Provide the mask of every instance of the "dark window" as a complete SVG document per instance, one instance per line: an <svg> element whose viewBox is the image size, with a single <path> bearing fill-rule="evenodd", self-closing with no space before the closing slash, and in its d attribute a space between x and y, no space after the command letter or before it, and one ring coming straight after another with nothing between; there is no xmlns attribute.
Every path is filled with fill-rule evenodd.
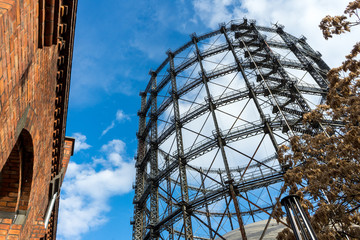
<svg viewBox="0 0 360 240"><path fill-rule="evenodd" d="M11 218L18 223L21 223L26 214L28 207L31 189L33 170L33 160L34 156L33 151L33 145L31 136L27 130L23 130L20 135L7 160L0 173L0 218Z"/></svg>

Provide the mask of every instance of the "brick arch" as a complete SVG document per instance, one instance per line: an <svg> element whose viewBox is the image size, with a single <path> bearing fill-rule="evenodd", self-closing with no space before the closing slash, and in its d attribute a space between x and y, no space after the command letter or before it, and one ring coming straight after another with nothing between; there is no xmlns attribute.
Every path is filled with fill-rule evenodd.
<svg viewBox="0 0 360 240"><path fill-rule="evenodd" d="M25 216L28 206L31 189L33 170L34 155L32 138L30 134L27 130L23 129L20 134L18 139L0 173L0 218L4 218L1 216L11 216L12 213L17 215L21 214Z"/></svg>

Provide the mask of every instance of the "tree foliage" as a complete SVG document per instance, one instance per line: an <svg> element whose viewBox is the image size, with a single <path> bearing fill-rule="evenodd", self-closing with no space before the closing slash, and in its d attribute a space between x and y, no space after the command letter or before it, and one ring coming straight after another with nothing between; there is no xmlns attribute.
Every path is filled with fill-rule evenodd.
<svg viewBox="0 0 360 240"><path fill-rule="evenodd" d="M344 12L345 15L338 16L334 16L334 17L328 15L322 19L322 20L319 26L323 33L324 38L326 39L330 38L335 34L341 34L347 32L345 31L350 32L350 28L356 25L360 25L360 19L358 11L360 8L360 1L356 0L354 1L349 3L347 7Z"/></svg>
<svg viewBox="0 0 360 240"><path fill-rule="evenodd" d="M312 225L317 235L320 240L341 239L360 239L360 113L360 42L357 42L341 66L330 70L327 77L330 84L326 104L320 105L314 110L303 117L304 124L321 127L321 120L326 119L344 123L340 128L327 128L315 135L306 135L293 137L290 141L290 147L283 146L279 153L279 160L284 164L289 164L290 168L284 175L285 183L283 189L291 194L296 194L303 198L305 194L309 200L303 200L303 206L312 213L311 220ZM325 39L331 38L335 34L342 34L350 31L352 27L360 24L358 12L360 8L360 0L356 0L349 3L342 16L326 16L319 25ZM295 239L292 233L288 229L278 234L278 240ZM279 206L275 211L278 218L284 215Z"/></svg>

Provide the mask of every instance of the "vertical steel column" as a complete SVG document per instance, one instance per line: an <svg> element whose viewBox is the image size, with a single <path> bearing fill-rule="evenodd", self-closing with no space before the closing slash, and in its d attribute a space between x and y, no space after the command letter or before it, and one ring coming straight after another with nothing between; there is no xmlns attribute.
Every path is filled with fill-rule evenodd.
<svg viewBox="0 0 360 240"><path fill-rule="evenodd" d="M320 73L318 71L312 64L299 49L296 45L296 43L284 32L282 27L277 27L277 32L291 50L302 64L309 72L313 78L321 88L325 89L328 87L328 83L327 79L324 79Z"/></svg>
<svg viewBox="0 0 360 240"><path fill-rule="evenodd" d="M197 44L197 40L196 36L192 36L192 40L194 44L196 49L197 59L199 63L201 71L201 75L204 86L207 94L207 98L209 102L209 108L212 115L214 125L216 133L217 140L222 156L225 168L227 175L227 181L231 181L232 179L228 162L226 154L224 147L224 140L222 137L220 129L218 125L218 123L215 111L216 105L212 102L212 98L208 84L209 79L208 81L204 67L203 67L201 54Z"/></svg>
<svg viewBox="0 0 360 240"><path fill-rule="evenodd" d="M286 212L291 224L292 229L297 240L317 240L317 238L308 218L304 210L300 204L299 201L299 196L295 195L290 195L286 197L285 197L281 200L281 204L285 207Z"/></svg>
<svg viewBox="0 0 360 240"><path fill-rule="evenodd" d="M268 121L259 103L254 90L253 89L243 68L236 53L232 43L229 38L227 34L225 26L221 26L221 31L225 37L230 49L232 53L238 68L238 70L242 75L246 84L246 85L249 90L249 97L253 99L254 102L260 116L264 124L264 128L265 132L269 134L270 139L276 151L278 151L278 145Z"/></svg>
<svg viewBox="0 0 360 240"><path fill-rule="evenodd" d="M151 239L155 240L159 239L159 233L153 228L158 222L159 217L158 196L158 184L155 180L157 176L158 172L158 155L157 132L157 75L154 71L150 71L152 85L150 93L151 93L151 125L150 148L151 153L150 158L150 182L151 186L150 195L150 223Z"/></svg>
<svg viewBox="0 0 360 240"><path fill-rule="evenodd" d="M264 187L266 188L268 194L272 205L274 205L273 201L272 200L270 192L268 188L268 186ZM261 169L260 165L258 165L259 169L260 172L262 177L264 177L264 175Z"/></svg>
<svg viewBox="0 0 360 240"><path fill-rule="evenodd" d="M211 223L210 214L208 206L208 203L205 203L205 207L207 220L207 223L209 227L209 233L210 239L213 239L214 238L211 228L212 230ZM206 194L205 187L205 180L203 175L203 171L201 167L200 166L200 170L201 174L200 172L201 179L202 191L204 195ZM201 189L201 186L200 187Z"/></svg>
<svg viewBox="0 0 360 240"><path fill-rule="evenodd" d="M138 143L137 156L137 160L136 158L137 164L141 162L145 155L145 136L143 136L146 125L146 115L145 111L146 101L146 97L147 97L145 92L140 92L141 100L141 108L139 112L138 111L139 121ZM144 206L139 206L138 204L135 206L134 215L133 236L133 240L141 240L145 232L143 224L145 215L144 210ZM139 166L136 171L136 175L135 198L135 202L140 199L144 191L144 171L143 167Z"/></svg>
<svg viewBox="0 0 360 240"><path fill-rule="evenodd" d="M189 212L187 206L189 199L188 190L188 186L186 172L186 160L184 157L184 151L182 133L181 129L180 114L178 99L176 77L174 62L174 54L170 51L167 52L169 60L171 80L172 92L173 105L174 109L175 130L177 146L177 156L179 164L179 170L181 190L182 202L182 210L184 223L185 233L185 239L193 239L192 225L191 221L191 217Z"/></svg>
<svg viewBox="0 0 360 240"><path fill-rule="evenodd" d="M250 210L250 214L253 220L254 223L255 221L254 214L251 208L250 202L248 202L249 210ZM245 192L245 195L247 199L249 199L248 196L247 192Z"/></svg>
<svg viewBox="0 0 360 240"><path fill-rule="evenodd" d="M315 69L312 65L306 58L301 51L297 48L295 43L291 39L281 28L278 28L278 33L292 50L297 57L303 65L307 64L308 71L319 85L321 87L326 89L328 86L328 81L322 78L322 77ZM270 58L275 60L279 66L278 71L284 79L290 79L287 73L281 65L279 59L275 56L266 42L257 29L254 23L251 23L252 30L256 34L259 41L264 43L264 48L267 53L270 57ZM297 102L303 112L303 114L311 111L310 107L305 100L298 89L295 84L292 84L289 86L292 92L292 96ZM327 136L326 130L320 122L320 126ZM268 88L268 90L273 97L272 90ZM283 36L279 33L279 29L284 33ZM282 111L279 106L279 111ZM259 73L261 71L258 69ZM263 78L264 82L266 80ZM288 126L290 128L289 123Z"/></svg>
<svg viewBox="0 0 360 240"><path fill-rule="evenodd" d="M229 221L231 228L231 230L234 230L234 227L232 221L232 215L229 209L230 208L227 208ZM222 183L224 184L224 180L223 178L220 170L218 170L218 173ZM229 206L230 202L229 204L228 199L226 195L224 198L226 206ZM229 201L231 201L230 199Z"/></svg>
<svg viewBox="0 0 360 240"><path fill-rule="evenodd" d="M305 36L298 41L298 42L308 54L309 52L311 56L312 55L316 56L314 59L312 56L312 58L319 68L327 72L331 69L330 68L321 57L322 56L319 52L315 52L309 45L306 41L306 40ZM321 103L319 104L324 104L326 100L326 96L322 96ZM327 78L326 79L327 81Z"/></svg>
<svg viewBox="0 0 360 240"><path fill-rule="evenodd" d="M320 68L326 71L329 71L330 69L330 67L325 63L321 57L321 54L319 52L315 52L308 44L306 41L305 37L302 37L299 42L302 47L308 52L309 52L313 55L316 55L317 58L315 59L313 59Z"/></svg>
<svg viewBox="0 0 360 240"><path fill-rule="evenodd" d="M225 181L229 186L230 193L233 201L237 216L241 233L243 240L247 239L245 230L241 215L241 212L239 206L238 200L237 200L233 185L233 181L230 170L226 154L224 147L225 142L221 134L220 127L219 129L217 118L215 112L216 107L212 100L210 90L208 84L208 79L202 63L202 59L200 51L197 44L198 41L196 36L192 36L192 40L196 48L197 59L199 63L201 71L202 80L206 90L207 96L209 103L209 108L212 115L213 121L215 128L218 145L220 149L222 156L227 176L227 181Z"/></svg>
<svg viewBox="0 0 360 240"><path fill-rule="evenodd" d="M302 109L303 113L309 112L311 109L303 98L299 91L295 85L294 83L291 83L290 78L285 70L281 64L279 59L278 58L272 51L268 45L265 40L256 28L255 23L251 23L251 28L257 37L257 38L263 45L264 49L268 55L270 59L272 59L273 63L277 65L277 71L281 76L283 79L288 81L288 87L290 87L292 94L291 96L296 100L300 108ZM275 107L280 111L287 125L293 136L294 134L291 127L282 111L281 107L278 103L278 101L275 97L272 91L268 86L268 85L265 80L265 78L261 75L262 79L264 82L270 94L275 101L277 105L273 107ZM259 73L261 74L260 70L255 63L254 63ZM300 119L301 115L299 118Z"/></svg>
<svg viewBox="0 0 360 240"><path fill-rule="evenodd" d="M167 201L168 215L169 217L172 213L172 208L173 204L172 197L171 178L171 174L170 173L166 179L167 185L167 190L168 196ZM167 239L171 240L174 240L174 229L173 225L172 225L168 227L169 238ZM169 159L167 156L165 159L166 168L169 168Z"/></svg>

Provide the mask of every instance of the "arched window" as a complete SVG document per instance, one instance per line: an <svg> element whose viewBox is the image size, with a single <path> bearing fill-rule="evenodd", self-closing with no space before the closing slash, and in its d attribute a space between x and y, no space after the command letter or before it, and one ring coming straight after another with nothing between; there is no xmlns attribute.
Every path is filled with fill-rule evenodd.
<svg viewBox="0 0 360 240"><path fill-rule="evenodd" d="M33 149L33 142L30 133L24 129L21 133L6 162L2 168L0 174L0 218L11 218L18 223L21 223L26 213L30 196L33 171L33 162L34 158Z"/></svg>

